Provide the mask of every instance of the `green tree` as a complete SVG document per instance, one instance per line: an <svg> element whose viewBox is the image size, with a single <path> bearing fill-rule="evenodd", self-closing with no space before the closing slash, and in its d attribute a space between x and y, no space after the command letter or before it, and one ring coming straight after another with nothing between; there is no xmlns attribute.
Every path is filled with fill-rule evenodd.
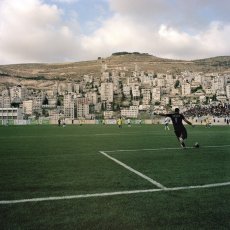
<svg viewBox="0 0 230 230"><path fill-rule="evenodd" d="M12 102L11 105L11 107L18 108L19 108L20 104L19 102Z"/></svg>
<svg viewBox="0 0 230 230"><path fill-rule="evenodd" d="M191 93L194 93L198 91L198 90L202 90L203 92L203 89L201 85L193 89L191 89Z"/></svg>
<svg viewBox="0 0 230 230"><path fill-rule="evenodd" d="M61 102L59 98L57 100L57 106L61 106Z"/></svg>
<svg viewBox="0 0 230 230"><path fill-rule="evenodd" d="M42 104L44 105L48 105L48 99L45 95L45 97Z"/></svg>
<svg viewBox="0 0 230 230"><path fill-rule="evenodd" d="M174 85L174 88L179 88L180 86L180 81L178 80L177 79Z"/></svg>
<svg viewBox="0 0 230 230"><path fill-rule="evenodd" d="M36 111L34 113L36 121L37 120L38 120L40 116L40 113Z"/></svg>
<svg viewBox="0 0 230 230"><path fill-rule="evenodd" d="M50 116L49 115L48 111L45 109L42 110L42 115L46 117Z"/></svg>
<svg viewBox="0 0 230 230"><path fill-rule="evenodd" d="M212 98L212 101L217 101L216 94L214 94Z"/></svg>

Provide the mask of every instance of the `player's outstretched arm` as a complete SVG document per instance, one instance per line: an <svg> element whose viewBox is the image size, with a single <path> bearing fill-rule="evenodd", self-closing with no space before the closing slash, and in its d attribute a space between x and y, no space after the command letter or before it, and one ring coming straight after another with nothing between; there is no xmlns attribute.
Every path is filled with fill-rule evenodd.
<svg viewBox="0 0 230 230"><path fill-rule="evenodd" d="M185 118L184 119L185 122L193 127L195 126L189 121Z"/></svg>

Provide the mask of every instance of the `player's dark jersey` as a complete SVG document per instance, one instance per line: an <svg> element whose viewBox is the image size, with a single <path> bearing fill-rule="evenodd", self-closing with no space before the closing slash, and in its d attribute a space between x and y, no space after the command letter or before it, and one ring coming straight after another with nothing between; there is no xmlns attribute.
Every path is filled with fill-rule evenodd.
<svg viewBox="0 0 230 230"><path fill-rule="evenodd" d="M184 128L184 126L182 122L183 119L185 119L184 115L175 113L176 114L166 114L166 116L171 118L175 131L176 130Z"/></svg>

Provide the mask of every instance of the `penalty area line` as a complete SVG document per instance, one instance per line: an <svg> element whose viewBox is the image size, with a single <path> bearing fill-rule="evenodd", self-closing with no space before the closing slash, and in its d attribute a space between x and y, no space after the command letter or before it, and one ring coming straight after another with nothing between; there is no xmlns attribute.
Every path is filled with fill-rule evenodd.
<svg viewBox="0 0 230 230"><path fill-rule="evenodd" d="M112 157L105 153L106 152L100 151L101 154L115 162L121 166L132 172L148 181L154 185L161 189L166 189L166 187L154 180L138 171L134 169L120 161L115 158Z"/></svg>
<svg viewBox="0 0 230 230"><path fill-rule="evenodd" d="M129 152L146 151L151 151L168 150L180 150L183 148L179 147L167 147L169 148L161 147L163 148L159 148L145 149L127 149L114 150L102 151L106 153L123 152ZM230 147L230 145L221 145L217 146L200 146L200 148L221 148ZM187 147L184 149L197 149L194 147Z"/></svg>
<svg viewBox="0 0 230 230"><path fill-rule="evenodd" d="M217 187L229 186L230 182L222 182L224 183L207 184L203 185L191 186L178 187L162 189L151 189L139 190L121 191L104 193L86 194L79 195L61 196L53 197L33 198L29 199L13 200L4 200L0 201L0 205L9 204L24 203L35 202L50 201L63 200L76 199L85 198L100 197L115 196L119 195L138 194L143 193L164 192L177 191L182 190L201 189Z"/></svg>
<svg viewBox="0 0 230 230"><path fill-rule="evenodd" d="M166 150L178 150L183 148L179 147L170 147L172 148L168 147L170 148L161 148L145 149L133 149L121 150L123 149L119 150L113 150L103 151L107 153L122 152L130 152L145 151L151 151ZM195 148L193 147L185 147L188 148Z"/></svg>

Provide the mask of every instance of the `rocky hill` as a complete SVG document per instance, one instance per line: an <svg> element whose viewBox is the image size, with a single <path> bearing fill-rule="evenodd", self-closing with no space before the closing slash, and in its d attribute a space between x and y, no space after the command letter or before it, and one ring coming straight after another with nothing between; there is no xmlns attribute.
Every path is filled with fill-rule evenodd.
<svg viewBox="0 0 230 230"><path fill-rule="evenodd" d="M137 68L142 71L153 71L156 73L162 73L171 72L172 74L179 73L186 70L195 72L195 71L207 73L208 72L230 72L230 56L215 57L211 58L187 61L183 60L175 60L162 58L143 53L133 52L135 53L122 52L112 54L110 57L104 58L99 58L96 60L79 62L50 64L42 63L19 64L7 65L0 65L0 85L9 85L22 84L26 86L33 86L39 88L47 87L57 81L80 81L83 75L88 74L98 77L100 76L102 70L102 66L106 66L108 70L113 69L119 69L127 72L128 75Z"/></svg>

